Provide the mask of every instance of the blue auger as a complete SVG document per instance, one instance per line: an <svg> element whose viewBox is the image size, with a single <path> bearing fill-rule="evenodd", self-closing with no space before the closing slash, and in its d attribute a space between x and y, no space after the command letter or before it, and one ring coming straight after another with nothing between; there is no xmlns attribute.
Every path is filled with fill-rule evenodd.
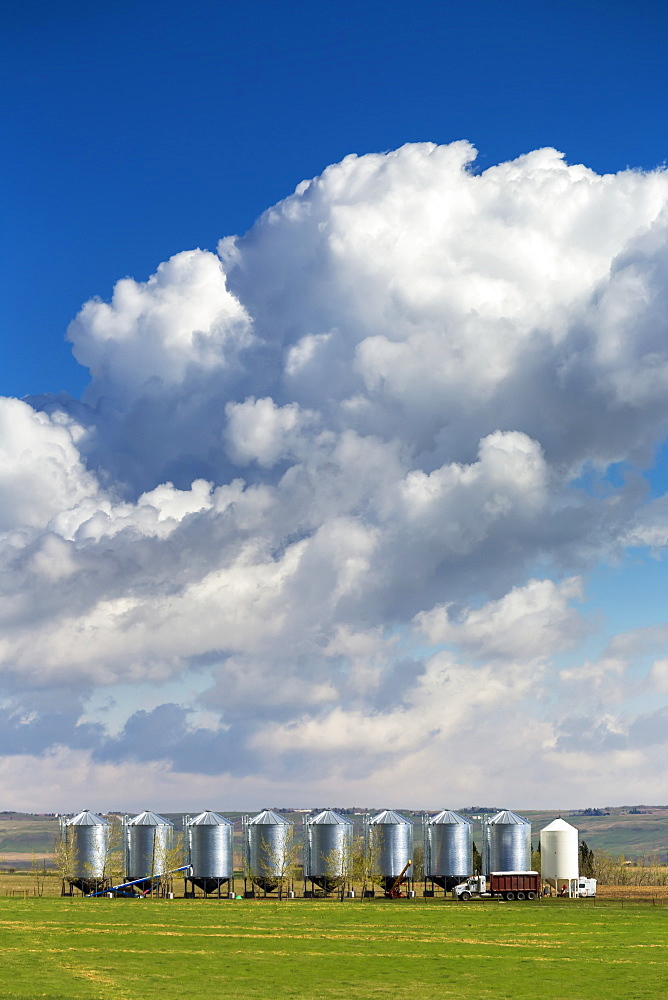
<svg viewBox="0 0 668 1000"><path fill-rule="evenodd" d="M123 883L94 893L88 894L86 898L96 897L107 893L124 889L147 881L156 876L144 876L144 877ZM185 865L173 870L166 872L160 874L163 875L173 874L187 870L191 870L191 865ZM122 894L126 896L131 896L132 894L126 893Z"/></svg>

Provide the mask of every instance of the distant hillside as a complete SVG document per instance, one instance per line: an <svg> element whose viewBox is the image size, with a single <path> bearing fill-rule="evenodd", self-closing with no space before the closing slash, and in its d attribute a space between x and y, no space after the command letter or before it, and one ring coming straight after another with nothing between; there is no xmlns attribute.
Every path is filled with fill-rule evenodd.
<svg viewBox="0 0 668 1000"><path fill-rule="evenodd" d="M540 829L559 816L577 828L580 840L585 840L592 851L604 850L616 855L624 855L628 860L657 859L663 864L668 864L668 806L637 806L633 807L607 807L586 812L547 810L541 811L514 809L532 823L533 843L537 846ZM58 819L53 815L12 813L0 813L0 860L7 855L18 853L33 853L40 858L52 852L59 833ZM407 809L398 809L414 821L416 844L421 841L422 814L416 814ZM300 828L303 818L303 813L285 809L284 813ZM177 830L182 829L182 814L164 814L174 822ZM354 820L357 832L361 832L362 816L358 814L348 817ZM474 838L480 847L480 824L475 820ZM235 839L240 850L240 823L237 821ZM230 818L240 820L241 813L222 812ZM457 810L466 816L469 810ZM427 814L439 811L436 807Z"/></svg>
<svg viewBox="0 0 668 1000"><path fill-rule="evenodd" d="M0 813L0 860L5 854L34 852L36 856L41 857L52 852L59 833L59 822L54 816L48 816L12 813Z"/></svg>
<svg viewBox="0 0 668 1000"><path fill-rule="evenodd" d="M584 839L591 849L608 851L615 855L625 855L628 860L657 857L662 864L668 864L668 806L643 806L632 807L608 807L598 810L602 815L584 814L580 812L528 811L521 814L530 820L535 834L545 825L559 815L579 830L580 841ZM639 810L633 813L630 809Z"/></svg>

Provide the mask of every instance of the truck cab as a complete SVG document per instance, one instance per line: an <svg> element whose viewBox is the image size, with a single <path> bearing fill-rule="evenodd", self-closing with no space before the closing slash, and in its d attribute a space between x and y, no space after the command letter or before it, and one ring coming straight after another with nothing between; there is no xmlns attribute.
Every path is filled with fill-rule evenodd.
<svg viewBox="0 0 668 1000"><path fill-rule="evenodd" d="M485 894L487 890L486 880L485 876L472 876L453 888L453 896L459 900L466 900Z"/></svg>

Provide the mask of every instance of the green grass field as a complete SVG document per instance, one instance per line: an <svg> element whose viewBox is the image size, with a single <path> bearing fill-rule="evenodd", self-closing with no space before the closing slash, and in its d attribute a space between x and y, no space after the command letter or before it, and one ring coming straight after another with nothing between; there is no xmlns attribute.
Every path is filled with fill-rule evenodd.
<svg viewBox="0 0 668 1000"><path fill-rule="evenodd" d="M247 902L6 899L0 901L1 997L6 998L65 1000L173 1000L208 993L230 997L348 1000L352 998L488 998L583 1000L587 998L655 998L665 994L668 983L667 941L668 906L551 900L533 904L384 902Z"/></svg>

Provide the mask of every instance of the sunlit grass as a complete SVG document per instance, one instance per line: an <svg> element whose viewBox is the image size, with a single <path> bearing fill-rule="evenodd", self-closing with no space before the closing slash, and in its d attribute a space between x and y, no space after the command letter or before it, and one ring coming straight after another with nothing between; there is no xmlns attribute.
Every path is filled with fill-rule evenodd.
<svg viewBox="0 0 668 1000"><path fill-rule="evenodd" d="M153 901L0 898L3 998L110 998L146 1000L159 997L177 1000L208 991L255 998L300 998L452 997L573 998L660 997L665 991L667 967L665 952L668 909L661 905L558 900L516 904L439 904L408 901L347 902Z"/></svg>

